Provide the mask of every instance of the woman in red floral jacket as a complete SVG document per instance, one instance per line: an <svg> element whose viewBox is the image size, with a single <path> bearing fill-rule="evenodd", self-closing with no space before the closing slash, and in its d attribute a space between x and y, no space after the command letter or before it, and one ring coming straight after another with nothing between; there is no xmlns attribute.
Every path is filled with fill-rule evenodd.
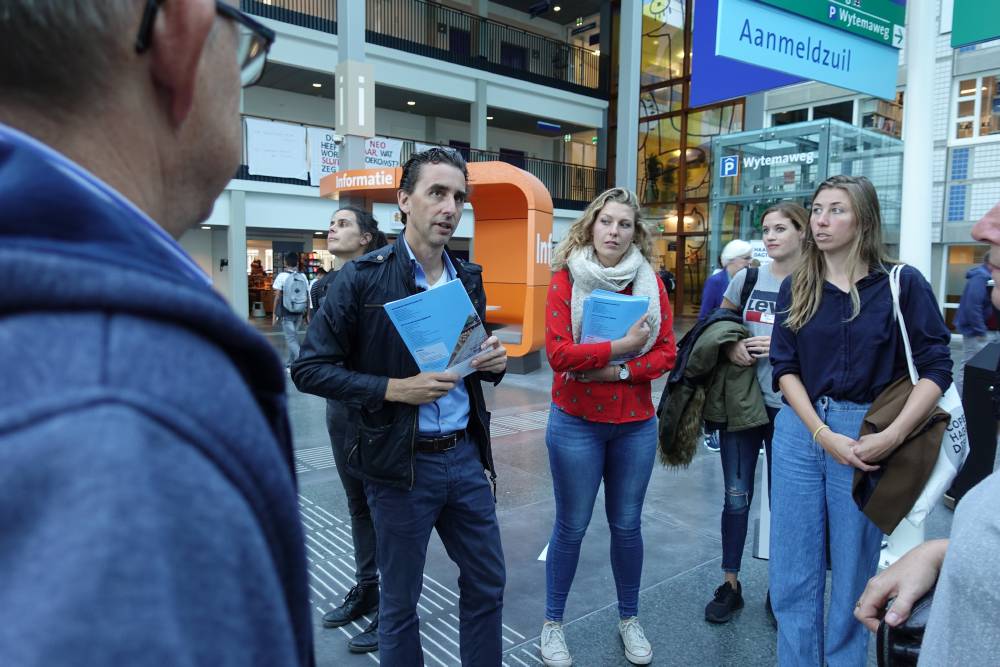
<svg viewBox="0 0 1000 667"><path fill-rule="evenodd" d="M546 353L555 375L552 387L552 405L546 436L557 511L546 560L547 602L541 641L542 661L550 667L566 667L572 663L562 628L563 612L578 562L581 544L591 517L600 483L604 481L606 511L611 532L611 563L619 600L619 630L627 659L636 664L649 664L653 654L636 617L643 556L640 516L657 446L657 428L650 383L671 369L676 355L671 311L665 287L650 265L651 240L640 219L636 195L628 190L615 188L601 194L572 226L554 254L552 282L547 300L546 323ZM619 340L585 344L579 343L584 298L596 289L649 297L648 311Z"/></svg>

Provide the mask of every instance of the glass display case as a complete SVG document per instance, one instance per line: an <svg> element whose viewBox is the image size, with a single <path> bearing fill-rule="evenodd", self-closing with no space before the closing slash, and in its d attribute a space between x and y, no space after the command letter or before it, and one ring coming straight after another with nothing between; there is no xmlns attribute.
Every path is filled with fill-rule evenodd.
<svg viewBox="0 0 1000 667"><path fill-rule="evenodd" d="M733 238L752 240L761 239L760 216L765 209L781 200L793 200L807 205L819 183L834 174L864 175L872 181L879 195L883 221L883 235L891 256L898 247L902 180L902 141L883 133L861 128L831 118L714 137L712 141L712 188L711 192L709 257L717 259L725 242Z"/></svg>

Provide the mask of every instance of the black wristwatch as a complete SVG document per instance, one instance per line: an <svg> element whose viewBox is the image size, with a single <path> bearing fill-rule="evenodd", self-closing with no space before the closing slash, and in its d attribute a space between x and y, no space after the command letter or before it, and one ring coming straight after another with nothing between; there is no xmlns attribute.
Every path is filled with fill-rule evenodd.
<svg viewBox="0 0 1000 667"><path fill-rule="evenodd" d="M630 371L627 364L619 364L619 371L618 376L620 381L624 381L629 379L630 375Z"/></svg>

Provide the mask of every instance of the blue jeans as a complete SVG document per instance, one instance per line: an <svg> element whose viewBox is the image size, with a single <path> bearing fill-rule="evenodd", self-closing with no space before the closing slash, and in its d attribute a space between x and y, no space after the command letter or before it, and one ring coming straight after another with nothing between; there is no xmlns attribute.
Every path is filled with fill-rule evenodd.
<svg viewBox="0 0 1000 667"><path fill-rule="evenodd" d="M450 558L458 565L460 656L463 665L499 667L502 655L501 615L506 574L494 497L475 443L466 437L453 449L438 453L416 453L414 465L415 483L411 491L365 481L364 486L375 527L377 564L381 579L379 618L379 656L382 664L403 667L423 664L417 607L422 586L427 547L432 529L436 529Z"/></svg>
<svg viewBox="0 0 1000 667"><path fill-rule="evenodd" d="M767 471L770 493L771 472L770 468L772 436L778 408L766 407L769 422L762 426L734 432L720 430L720 460L722 465L725 491L724 504L721 520L721 531L723 550L722 571L732 573L739 572L747 536L749 514L753 499L756 467L761 446L765 446Z"/></svg>
<svg viewBox="0 0 1000 667"><path fill-rule="evenodd" d="M778 663L783 666L801 666L860 667L866 664L869 631L853 618L854 605L868 581L876 572L882 533L856 506L851 491L854 467L837 463L821 446L813 442L810 432L790 407L785 406L775 420L769 580L772 605L778 624ZM857 439L864 414L870 406L821 397L814 406L818 415L835 432ZM826 579L825 532L829 531L831 578L831 601L824 635L824 595Z"/></svg>
<svg viewBox="0 0 1000 667"><path fill-rule="evenodd" d="M568 414L552 405L546 435L555 499L556 516L546 560L546 620L562 621L567 598L577 567L582 541L592 515L597 493L603 478L605 489L605 507L611 535L611 563L617 591L620 618L636 616L643 558L643 544L641 532L641 512L657 446L657 427L655 417L643 421L618 424L591 422Z"/></svg>

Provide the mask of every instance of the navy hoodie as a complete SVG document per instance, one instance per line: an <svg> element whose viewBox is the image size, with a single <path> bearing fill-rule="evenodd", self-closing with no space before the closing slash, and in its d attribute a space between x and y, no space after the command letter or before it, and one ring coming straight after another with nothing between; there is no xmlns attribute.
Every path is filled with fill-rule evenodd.
<svg viewBox="0 0 1000 667"><path fill-rule="evenodd" d="M993 311L990 295L991 288L987 284L991 278L991 274L984 264L971 268L966 275L966 283L954 321L955 329L961 334L967 336L985 336L989 328L988 323Z"/></svg>
<svg viewBox="0 0 1000 667"><path fill-rule="evenodd" d="M281 364L266 341L247 326L192 268L192 263L139 213L86 173L21 135L0 124L0 265L6 267L4 288L0 293L0 626L0 665L312 665L313 660L306 564L293 469Z"/></svg>

